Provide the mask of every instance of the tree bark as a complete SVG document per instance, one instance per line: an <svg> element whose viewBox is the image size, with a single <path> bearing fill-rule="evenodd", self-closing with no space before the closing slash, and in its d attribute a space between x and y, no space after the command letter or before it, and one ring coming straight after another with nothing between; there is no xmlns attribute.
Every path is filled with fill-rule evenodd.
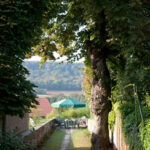
<svg viewBox="0 0 150 150"><path fill-rule="evenodd" d="M6 130L6 116L4 115L2 115L2 132L5 132Z"/></svg>
<svg viewBox="0 0 150 150"><path fill-rule="evenodd" d="M111 91L110 84L110 75L106 64L106 60L105 56L102 52L105 50L101 51L100 51L94 48L95 49L90 49L90 47L88 53L89 55L91 60L92 80L92 87L90 103L90 109L92 113L95 120L95 124L93 133L92 134L92 140L91 138L92 146L91 150L107 150L110 144L109 140L108 121L108 114L111 109L111 103L108 99L110 96Z"/></svg>
<svg viewBox="0 0 150 150"><path fill-rule="evenodd" d="M102 10L98 15L96 18L95 23L96 32L99 37L95 37L99 40L98 41L94 39L93 41L87 40L85 43L85 48L91 61L92 81L92 86L90 102L90 109L92 113L95 120L95 124L93 133L92 134L91 143L92 141L92 146L91 150L107 150L110 146L109 138L108 123L108 114L111 109L112 105L111 106L111 101L108 100L111 94L110 75L106 64L106 60L110 52L107 46L106 40L108 35L106 31L106 20L104 10Z"/></svg>

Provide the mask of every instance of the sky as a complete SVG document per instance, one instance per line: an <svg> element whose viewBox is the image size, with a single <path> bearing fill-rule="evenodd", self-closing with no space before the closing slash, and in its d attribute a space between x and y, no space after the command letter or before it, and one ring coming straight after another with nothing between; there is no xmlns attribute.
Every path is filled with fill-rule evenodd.
<svg viewBox="0 0 150 150"><path fill-rule="evenodd" d="M37 56L33 56L29 59L24 59L27 61L40 61L41 57Z"/></svg>
<svg viewBox="0 0 150 150"><path fill-rule="evenodd" d="M25 61L40 61L41 59L41 57L39 56L33 56L29 59L25 59ZM60 59L56 60L56 62L58 62L65 61L67 57L63 56L65 57L63 57ZM77 63L83 63L84 62L84 58L83 58L78 61L75 62ZM55 56L58 57L57 53Z"/></svg>
<svg viewBox="0 0 150 150"><path fill-rule="evenodd" d="M56 62L63 62L61 61L67 62L66 59L67 61L67 57L65 56L64 56L60 58L60 56L57 52L53 52L54 57L56 58ZM39 56L33 56L29 59L25 59L25 61L40 61L41 59L41 57ZM74 62L76 63L83 63L85 59L83 58L77 61ZM76 54L77 54L81 51L77 51ZM59 58L59 59L58 60L58 58Z"/></svg>

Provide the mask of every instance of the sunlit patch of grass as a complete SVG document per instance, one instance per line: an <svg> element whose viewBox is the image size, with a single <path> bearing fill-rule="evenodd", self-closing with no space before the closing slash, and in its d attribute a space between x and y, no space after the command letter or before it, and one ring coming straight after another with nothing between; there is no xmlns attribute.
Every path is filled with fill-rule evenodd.
<svg viewBox="0 0 150 150"><path fill-rule="evenodd" d="M47 143L45 149L46 150L60 150L60 147L65 135L65 132L59 129L58 128Z"/></svg>
<svg viewBox="0 0 150 150"><path fill-rule="evenodd" d="M91 146L91 141L90 143L91 136L88 131L87 129L78 129L80 130L76 130L71 133L71 139L70 148L68 149L73 150L90 150Z"/></svg>

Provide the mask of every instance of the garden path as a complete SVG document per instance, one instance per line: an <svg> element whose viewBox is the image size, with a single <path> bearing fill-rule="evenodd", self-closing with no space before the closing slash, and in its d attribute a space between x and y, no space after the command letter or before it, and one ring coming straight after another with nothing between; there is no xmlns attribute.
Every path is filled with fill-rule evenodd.
<svg viewBox="0 0 150 150"><path fill-rule="evenodd" d="M64 130L66 133L64 138L62 142L60 150L67 150L69 147L71 136L71 130L69 129L64 129Z"/></svg>

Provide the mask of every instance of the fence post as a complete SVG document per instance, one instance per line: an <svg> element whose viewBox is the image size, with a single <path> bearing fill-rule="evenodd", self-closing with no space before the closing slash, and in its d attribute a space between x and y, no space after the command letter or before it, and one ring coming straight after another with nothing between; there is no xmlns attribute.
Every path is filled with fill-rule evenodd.
<svg viewBox="0 0 150 150"><path fill-rule="evenodd" d="M138 104L140 112L140 114L143 126L144 126L144 120L142 110L140 99L139 94L138 96L137 86L134 85L134 91L136 94Z"/></svg>

